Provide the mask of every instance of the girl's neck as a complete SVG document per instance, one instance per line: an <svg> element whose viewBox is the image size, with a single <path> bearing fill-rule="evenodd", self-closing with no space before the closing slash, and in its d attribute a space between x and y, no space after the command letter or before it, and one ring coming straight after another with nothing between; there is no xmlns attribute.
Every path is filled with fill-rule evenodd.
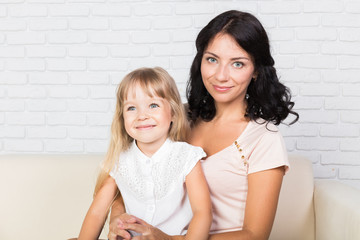
<svg viewBox="0 0 360 240"><path fill-rule="evenodd" d="M145 155L150 158L159 150L164 143L165 143L166 139L162 141L153 142L149 143L140 142L136 141L136 144L140 151Z"/></svg>

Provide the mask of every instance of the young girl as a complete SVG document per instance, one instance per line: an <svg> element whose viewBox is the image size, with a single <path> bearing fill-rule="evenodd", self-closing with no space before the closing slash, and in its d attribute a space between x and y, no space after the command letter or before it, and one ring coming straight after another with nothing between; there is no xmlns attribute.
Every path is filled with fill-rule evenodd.
<svg viewBox="0 0 360 240"><path fill-rule="evenodd" d="M144 220L168 234L175 235L182 235L186 233L186 239L192 239L196 240L207 239L212 219L209 193L199 160L206 155L200 147L195 147L184 142L188 129L184 108L174 80L164 69L158 67L154 68L140 68L126 75L118 87L116 110L111 128L112 134L110 145L95 188L94 198L83 223L78 239L97 239L100 234L111 204L119 191L124 202L124 210L123 219L129 221L137 221L132 215ZM125 239L131 239L130 231L126 231L126 221L120 223ZM137 234L131 231L132 235Z"/></svg>

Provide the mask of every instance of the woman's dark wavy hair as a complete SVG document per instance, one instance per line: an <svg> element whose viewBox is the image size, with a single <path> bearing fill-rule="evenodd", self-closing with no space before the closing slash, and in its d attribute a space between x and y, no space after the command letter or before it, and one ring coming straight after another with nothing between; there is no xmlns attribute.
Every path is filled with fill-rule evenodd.
<svg viewBox="0 0 360 240"><path fill-rule="evenodd" d="M193 61L190 72L190 78L187 84L187 88L186 95L188 100L189 110L188 114L190 121L194 122L199 118L205 121L209 121L213 119L216 113L214 101L204 86L201 75L201 63L204 51L207 47L209 43L218 33L230 35L252 58L257 75L256 80L253 79L249 85L247 91L248 96L247 103L246 116L253 120L261 118L274 123L276 125L280 124L289 114L295 115L296 119L289 124L291 124L297 121L299 116L296 112L292 111L294 104L291 100L291 94L289 89L281 83L280 83L274 67L274 61L271 55L268 37L264 28L257 18L249 13L233 10L222 13L209 22L200 32L197 37L196 42L197 53Z"/></svg>

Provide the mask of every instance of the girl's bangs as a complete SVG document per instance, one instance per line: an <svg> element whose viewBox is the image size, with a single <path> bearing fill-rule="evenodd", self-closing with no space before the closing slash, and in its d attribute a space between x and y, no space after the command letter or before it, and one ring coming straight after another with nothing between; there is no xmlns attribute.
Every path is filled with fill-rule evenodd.
<svg viewBox="0 0 360 240"><path fill-rule="evenodd" d="M165 91L164 84L160 79L156 78L143 78L145 79L136 78L131 81L127 86L124 92L124 99L126 99L126 98L129 93L129 91L132 91L134 96L135 96L136 87L141 87L144 92L150 97L154 97L155 96L163 98L165 98Z"/></svg>

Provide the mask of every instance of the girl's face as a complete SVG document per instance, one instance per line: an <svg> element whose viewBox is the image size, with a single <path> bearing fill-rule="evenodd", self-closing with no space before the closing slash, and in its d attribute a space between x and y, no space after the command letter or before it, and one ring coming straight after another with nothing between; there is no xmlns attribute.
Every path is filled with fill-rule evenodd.
<svg viewBox="0 0 360 240"><path fill-rule="evenodd" d="M160 97L155 96L151 97L145 92L143 90L141 86L137 84L137 85L130 87L124 102L123 116L126 131L131 137L135 139L138 147L146 154L150 154L151 155L157 151L165 141L167 139L172 118L171 108L168 101Z"/></svg>
<svg viewBox="0 0 360 240"><path fill-rule="evenodd" d="M209 93L214 99L216 104L223 103L231 103L235 101L244 101L247 88L250 83L252 78L256 76L254 64L249 54L237 44L237 43L229 34L217 34L207 47L204 52L201 64L201 73L204 85Z"/></svg>

